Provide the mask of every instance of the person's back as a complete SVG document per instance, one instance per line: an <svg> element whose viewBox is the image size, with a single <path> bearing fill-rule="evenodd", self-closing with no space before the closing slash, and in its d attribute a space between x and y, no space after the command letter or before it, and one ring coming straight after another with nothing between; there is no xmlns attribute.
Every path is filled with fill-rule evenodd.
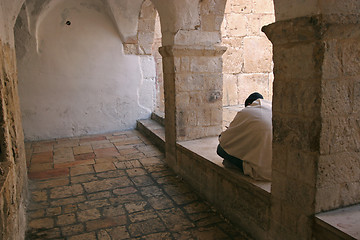
<svg viewBox="0 0 360 240"><path fill-rule="evenodd" d="M227 130L222 133L219 139L220 145L225 152L230 155L243 161L242 163L244 174L248 175L256 179L267 180L271 180L272 147L272 113L271 104L269 101L259 98L239 112L231 123Z"/></svg>

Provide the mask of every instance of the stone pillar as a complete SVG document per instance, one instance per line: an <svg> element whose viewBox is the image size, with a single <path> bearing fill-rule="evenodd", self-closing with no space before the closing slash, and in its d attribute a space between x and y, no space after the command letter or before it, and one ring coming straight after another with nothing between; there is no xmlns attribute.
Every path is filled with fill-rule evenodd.
<svg viewBox="0 0 360 240"><path fill-rule="evenodd" d="M318 212L360 202L359 190L360 170L359 158L360 138L359 109L358 104L360 93L359 83L360 67L357 60L360 55L360 35L358 19L344 16L339 17L335 15L318 15L310 17L304 17L277 22L264 28L265 32L273 44L274 73L275 77L273 101L273 176L271 206L271 227L270 231L271 239L311 239L312 233L313 215Z"/></svg>
<svg viewBox="0 0 360 240"><path fill-rule="evenodd" d="M200 46L179 46L175 45L161 47L160 52L163 57L165 104L166 153L167 161L172 166L176 165L176 151L175 147L177 141L183 141L218 135L221 131L222 127L222 55L227 48L220 46L214 46L210 47Z"/></svg>

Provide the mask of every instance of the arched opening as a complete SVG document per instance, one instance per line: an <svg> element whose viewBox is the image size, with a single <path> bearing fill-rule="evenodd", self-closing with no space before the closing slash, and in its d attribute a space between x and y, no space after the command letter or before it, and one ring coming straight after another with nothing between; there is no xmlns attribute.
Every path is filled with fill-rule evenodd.
<svg viewBox="0 0 360 240"><path fill-rule="evenodd" d="M125 7L111 1L92 0L88 1L76 1L64 0L35 4L31 2L25 3L19 15L15 28L16 49L19 74L19 91L24 132L26 140L34 140L77 136L131 129L136 126L136 120L149 117L155 106L155 83L156 75L154 58L151 56L154 39L154 25L156 13L150 1L140 2L134 2L129 11L135 12L128 22L121 22L126 11ZM151 13L146 12L150 3ZM117 7L121 7L121 11L113 11Z"/></svg>
<svg viewBox="0 0 360 240"><path fill-rule="evenodd" d="M272 100L273 71L272 52L272 44L261 30L262 27L275 21L275 17L273 0L242 1L236 0L227 0L223 22L221 27L222 37L222 44L227 46L227 50L223 57L223 104L224 108L223 115L223 127L227 126L234 117L239 109L243 108L245 99L253 92L259 92L268 100Z"/></svg>

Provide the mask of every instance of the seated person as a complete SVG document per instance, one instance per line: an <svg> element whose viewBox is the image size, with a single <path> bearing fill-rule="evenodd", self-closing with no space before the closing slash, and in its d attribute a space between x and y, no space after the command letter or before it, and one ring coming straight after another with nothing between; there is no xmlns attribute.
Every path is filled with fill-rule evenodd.
<svg viewBox="0 0 360 240"><path fill-rule="evenodd" d="M238 167L242 170L244 174L249 176L257 180L271 180L272 148L272 106L270 102L266 100L264 100L262 95L256 92L248 97L245 102L245 108L237 113L237 114L229 126L219 137L219 144L217 150L217 154L225 159Z"/></svg>

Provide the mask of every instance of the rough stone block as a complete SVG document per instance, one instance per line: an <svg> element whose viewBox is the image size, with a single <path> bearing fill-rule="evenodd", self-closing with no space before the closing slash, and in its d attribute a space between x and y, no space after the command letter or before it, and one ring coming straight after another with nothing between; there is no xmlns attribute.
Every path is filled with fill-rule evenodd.
<svg viewBox="0 0 360 240"><path fill-rule="evenodd" d="M263 73L272 71L272 45L270 41L265 38L261 37L248 37L244 39L244 72L249 73L257 73L261 72Z"/></svg>
<svg viewBox="0 0 360 240"><path fill-rule="evenodd" d="M232 14L227 16L226 17L226 30L225 35L234 36L246 36L247 34L247 29L248 21L247 17L243 14Z"/></svg>
<svg viewBox="0 0 360 240"><path fill-rule="evenodd" d="M259 13L274 13L274 1L272 0L256 0L254 3L254 12Z"/></svg>
<svg viewBox="0 0 360 240"><path fill-rule="evenodd" d="M239 74L237 75L238 79L237 86L238 84L238 100L239 104L243 104L249 95L254 92L258 92L262 94L264 98L271 101L271 99L269 99L270 92L269 91L269 85L270 80L269 78L269 74L263 73L256 73L252 74Z"/></svg>
<svg viewBox="0 0 360 240"><path fill-rule="evenodd" d="M243 71L244 63L244 55L242 45L238 45L235 47L229 47L228 49L223 56L223 71L224 73L233 74L240 73ZM239 42L243 42L240 39Z"/></svg>

